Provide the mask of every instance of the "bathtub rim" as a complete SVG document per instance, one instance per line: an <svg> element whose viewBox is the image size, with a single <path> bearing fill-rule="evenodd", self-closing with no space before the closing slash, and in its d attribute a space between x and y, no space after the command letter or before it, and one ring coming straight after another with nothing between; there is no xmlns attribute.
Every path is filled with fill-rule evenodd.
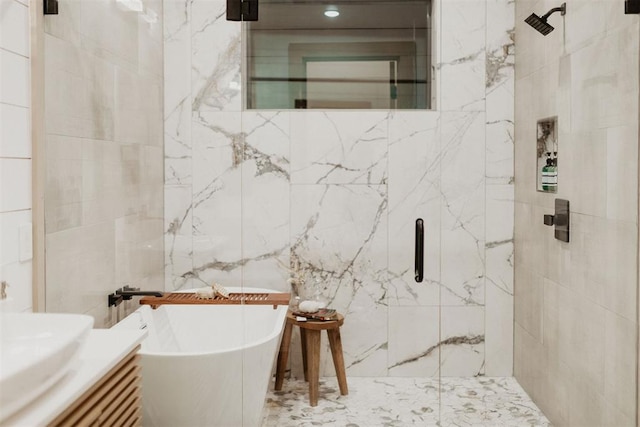
<svg viewBox="0 0 640 427"><path fill-rule="evenodd" d="M259 340L252 341L251 345L247 346L238 346L226 348L224 350L214 351L192 352L155 352L145 350L141 347L138 351L138 354L155 358L181 357L182 358L199 357L223 354L232 352L245 351L263 344L272 340L282 333L288 307L282 306L276 306L276 308L270 308L276 311L282 309L285 313L282 317L282 323L278 322L274 325L274 329L265 337ZM245 287L225 287L230 292L257 292L255 293L279 292L274 290L265 288ZM143 305L126 317L134 315L142 310L153 310L149 305ZM182 293L193 293L197 288L181 290L173 292ZM236 304L239 309L255 305L249 304ZM272 306L270 304L265 306Z"/></svg>

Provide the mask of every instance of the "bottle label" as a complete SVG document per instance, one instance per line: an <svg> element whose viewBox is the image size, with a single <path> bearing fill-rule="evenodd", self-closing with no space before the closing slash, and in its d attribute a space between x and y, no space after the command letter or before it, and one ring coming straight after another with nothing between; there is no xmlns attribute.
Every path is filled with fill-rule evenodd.
<svg viewBox="0 0 640 427"><path fill-rule="evenodd" d="M547 189L555 192L557 189L557 181L558 183L557 176L557 171L553 170L551 170L548 177Z"/></svg>

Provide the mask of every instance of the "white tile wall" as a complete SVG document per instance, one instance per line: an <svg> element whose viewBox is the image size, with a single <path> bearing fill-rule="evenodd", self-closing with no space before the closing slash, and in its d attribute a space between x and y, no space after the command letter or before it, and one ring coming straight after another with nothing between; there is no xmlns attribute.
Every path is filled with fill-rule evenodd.
<svg viewBox="0 0 640 427"><path fill-rule="evenodd" d="M31 158L31 144L30 137L31 133L30 126L30 108L4 104L0 104L0 157L19 158Z"/></svg>
<svg viewBox="0 0 640 427"><path fill-rule="evenodd" d="M2 80L0 83L0 102L20 106L26 107L30 105L29 94L30 77L29 64L29 59L25 57L0 48L0 75L2 75Z"/></svg>
<svg viewBox="0 0 640 427"><path fill-rule="evenodd" d="M0 277L9 283L8 295L14 300L14 308L21 311L31 309L31 261L20 262L19 253L19 226L31 223L31 210L21 210L23 211L6 212L0 213L0 246Z"/></svg>
<svg viewBox="0 0 640 427"><path fill-rule="evenodd" d="M28 35L29 21L29 10L27 5L13 0L0 0L0 47L23 56L29 57L29 38L24 35Z"/></svg>
<svg viewBox="0 0 640 427"><path fill-rule="evenodd" d="M91 313L98 327L110 326L115 320L114 311L106 306L107 295L125 284L147 290L163 288L163 165L162 138L163 128L162 105L162 23L148 24L134 13L121 10L114 0L66 0L60 3L60 15L45 18L45 125L47 150L46 165L46 283L47 311ZM144 6L162 16L162 0L144 0ZM135 308L131 303L125 311Z"/></svg>
<svg viewBox="0 0 640 427"><path fill-rule="evenodd" d="M26 225L31 226L31 156L30 111L29 12L28 1L0 0L0 279L9 283L8 296L14 300L13 308L22 311L29 311L32 307L32 261L28 259L20 259L19 227Z"/></svg>
<svg viewBox="0 0 640 427"><path fill-rule="evenodd" d="M23 210L27 210L31 208L31 159L12 159L0 158L0 212L7 212Z"/></svg>

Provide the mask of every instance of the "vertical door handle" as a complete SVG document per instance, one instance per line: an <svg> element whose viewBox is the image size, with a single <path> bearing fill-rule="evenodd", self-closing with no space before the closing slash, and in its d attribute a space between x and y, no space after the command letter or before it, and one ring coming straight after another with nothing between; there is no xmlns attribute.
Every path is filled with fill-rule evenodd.
<svg viewBox="0 0 640 427"><path fill-rule="evenodd" d="M422 219L418 218L415 225L415 256L414 260L415 268L415 281L419 283L423 281L424 269L424 223Z"/></svg>

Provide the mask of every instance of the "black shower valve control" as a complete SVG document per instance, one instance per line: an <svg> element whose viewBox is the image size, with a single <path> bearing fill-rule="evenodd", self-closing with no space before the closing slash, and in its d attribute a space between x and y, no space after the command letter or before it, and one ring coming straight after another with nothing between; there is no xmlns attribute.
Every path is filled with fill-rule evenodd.
<svg viewBox="0 0 640 427"><path fill-rule="evenodd" d="M555 199L555 211L553 215L549 214L544 214L543 219L544 224L548 226L554 226L554 237L558 240L565 242L569 242L570 230L570 218L569 201L562 199Z"/></svg>
<svg viewBox="0 0 640 427"><path fill-rule="evenodd" d="M640 0L625 0L625 14L640 14Z"/></svg>

